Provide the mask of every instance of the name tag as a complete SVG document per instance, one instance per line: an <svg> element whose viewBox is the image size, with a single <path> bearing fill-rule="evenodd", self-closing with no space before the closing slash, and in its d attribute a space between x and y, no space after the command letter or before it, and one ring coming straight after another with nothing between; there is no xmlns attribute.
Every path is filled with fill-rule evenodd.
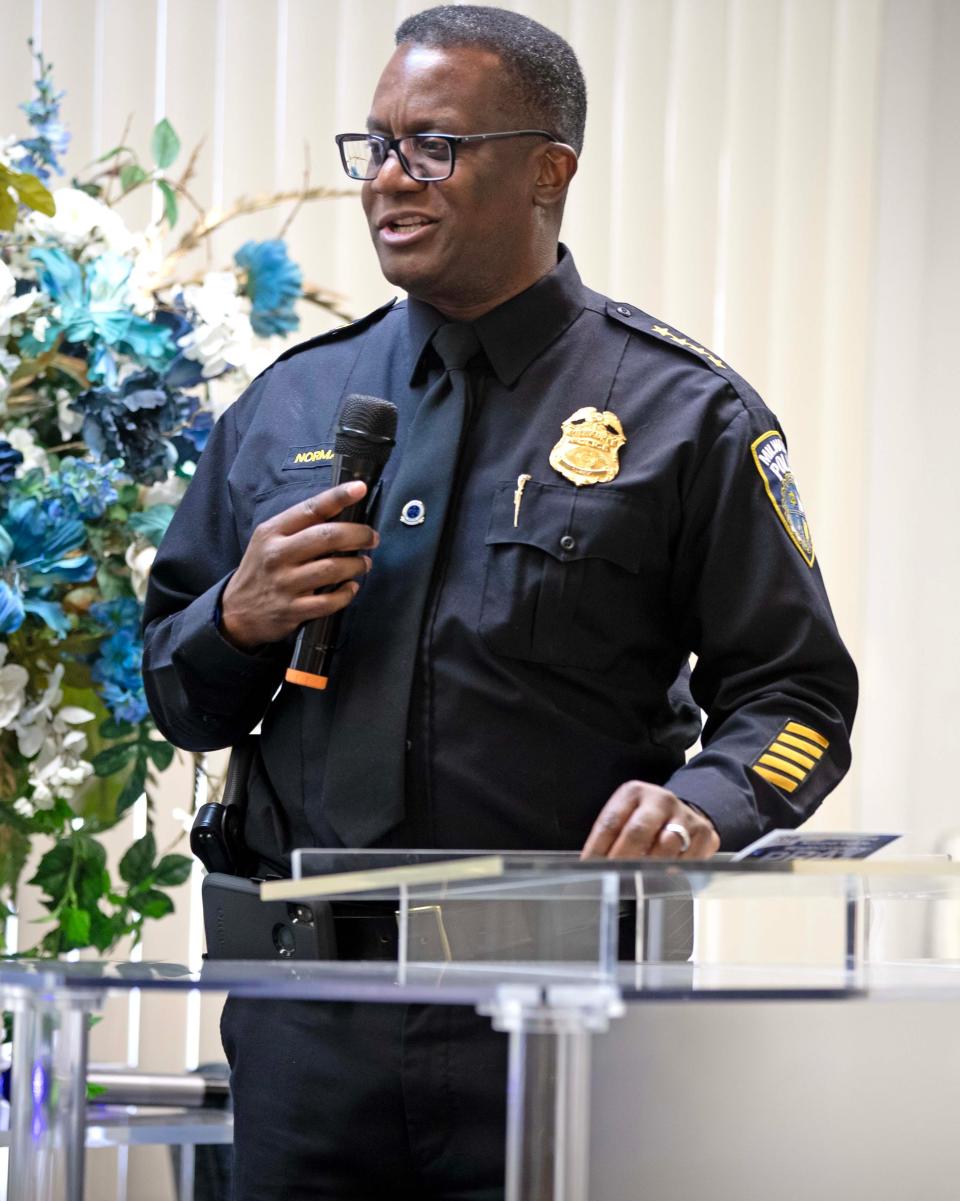
<svg viewBox="0 0 960 1201"><path fill-rule="evenodd" d="M323 466L330 467L334 459L334 450L332 444L311 444L290 448L283 466L283 470L318 468Z"/></svg>

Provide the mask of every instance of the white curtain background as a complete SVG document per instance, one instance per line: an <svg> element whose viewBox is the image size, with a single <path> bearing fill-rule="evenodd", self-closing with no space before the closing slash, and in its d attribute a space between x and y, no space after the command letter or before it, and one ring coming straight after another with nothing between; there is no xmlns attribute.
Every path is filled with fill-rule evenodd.
<svg viewBox="0 0 960 1201"><path fill-rule="evenodd" d="M960 825L950 754L952 721L960 712L960 644L954 630L954 599L960 585L954 470L960 431L953 362L960 346L960 5L954 0L530 0L509 4L568 37L581 58L591 95L586 145L563 231L587 283L649 311L723 356L760 391L784 425L840 627L861 668L862 694L853 772L814 821L818 827L904 830L912 850L933 850ZM0 0L0 136L26 129L16 104L29 97L32 68L25 43L31 34L53 65L73 140L68 163L75 170L118 142L130 116L128 143L147 150L152 123L165 114L189 148L204 140L192 191L206 205L301 183L308 144L312 182L345 187L332 139L339 130L361 127L397 21L425 4L390 0ZM131 1003L116 1001L94 1035L96 1056L166 1069L218 1057L217 1003L146 995ZM308 280L338 290L358 315L387 299L357 201L346 198L305 207L288 237ZM165 1150L136 1148L91 1156L90 1197L161 1201L174 1195ZM180 890L177 915L147 928L143 956L179 960L200 955L197 879ZM170 810L189 806L190 766L181 761L167 775L157 818L161 846L179 833ZM231 223L215 240L213 263L249 237L275 236L284 217L275 213ZM144 222L150 200L138 194L123 202L131 225Z"/></svg>

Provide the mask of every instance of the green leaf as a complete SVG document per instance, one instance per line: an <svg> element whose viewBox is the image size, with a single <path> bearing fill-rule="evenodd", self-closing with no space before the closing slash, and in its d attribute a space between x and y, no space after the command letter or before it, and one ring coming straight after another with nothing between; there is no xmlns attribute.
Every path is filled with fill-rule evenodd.
<svg viewBox="0 0 960 1201"><path fill-rule="evenodd" d="M160 918L174 911L174 903L168 895L155 889L150 889L129 896L128 903L134 910L146 917L155 918Z"/></svg>
<svg viewBox="0 0 960 1201"><path fill-rule="evenodd" d="M138 164L125 164L120 171L120 181L122 190L124 195L147 178L147 174Z"/></svg>
<svg viewBox="0 0 960 1201"><path fill-rule="evenodd" d="M159 771L163 771L170 766L176 750L171 744L164 741L150 740L143 744L147 753Z"/></svg>
<svg viewBox="0 0 960 1201"><path fill-rule="evenodd" d="M129 586L123 578L115 573L108 563L101 562L97 570L96 580L105 600L111 600L129 594Z"/></svg>
<svg viewBox="0 0 960 1201"><path fill-rule="evenodd" d="M91 918L90 913L83 909L65 906L60 914L60 921L65 941L70 948L81 947L88 945L90 941Z"/></svg>
<svg viewBox="0 0 960 1201"><path fill-rule="evenodd" d="M105 738L110 739L126 738L135 733L135 729L134 724L110 717L101 723L99 730L100 735Z"/></svg>
<svg viewBox="0 0 960 1201"><path fill-rule="evenodd" d="M82 863L89 866L91 870L102 871L106 863L106 852L104 846L95 839L86 834L78 833L73 836L73 840L77 848L80 859Z"/></svg>
<svg viewBox="0 0 960 1201"><path fill-rule="evenodd" d="M94 161L97 164L102 163L120 153L125 152L135 156L135 151L128 146L119 145L106 152Z"/></svg>
<svg viewBox="0 0 960 1201"><path fill-rule="evenodd" d="M37 177L29 173L15 173L12 183L18 194L21 202L32 210L38 211L47 216L54 216L56 209L55 202L50 192Z"/></svg>
<svg viewBox="0 0 960 1201"><path fill-rule="evenodd" d="M53 900L58 901L65 891L74 855L74 845L66 840L58 843L41 858L36 872L28 883L39 888Z"/></svg>
<svg viewBox="0 0 960 1201"><path fill-rule="evenodd" d="M136 533L147 539L155 546L159 545L174 514L174 506L167 504L156 504L140 512L133 513L129 519L129 526Z"/></svg>
<svg viewBox="0 0 960 1201"><path fill-rule="evenodd" d="M150 875L156 858L156 845L155 838L152 832L148 831L143 837L132 844L120 860L119 867L119 873L122 879L131 885L137 885Z"/></svg>
<svg viewBox="0 0 960 1201"><path fill-rule="evenodd" d="M170 166L176 158L180 149L180 139L167 119L163 118L158 122L153 131L151 141L151 152L155 162L159 168L164 169Z"/></svg>
<svg viewBox="0 0 960 1201"><path fill-rule="evenodd" d="M23 832L5 824L0 824L0 888L5 892L15 892L16 886L30 850L30 840ZM162 881L167 884L172 881Z"/></svg>
<svg viewBox="0 0 960 1201"><path fill-rule="evenodd" d="M7 189L4 181L0 178L0 230L13 230L15 226L17 217L17 204Z"/></svg>
<svg viewBox="0 0 960 1201"><path fill-rule="evenodd" d="M176 225L178 218L178 203L176 193L173 187L167 182L163 180L157 180L157 185L161 191L164 201L164 211L168 224L171 229Z"/></svg>
<svg viewBox="0 0 960 1201"><path fill-rule="evenodd" d="M78 906L88 911L93 910L101 898L105 896L110 887L110 877L107 871L94 865L82 865L78 868L74 885Z"/></svg>
<svg viewBox="0 0 960 1201"><path fill-rule="evenodd" d="M116 814L118 818L128 809L136 803L144 792L146 780L147 764L145 758L138 758L116 801Z"/></svg>
<svg viewBox="0 0 960 1201"><path fill-rule="evenodd" d="M87 194L95 199L99 199L103 192L103 188L93 181L85 182L74 178L72 181L72 187Z"/></svg>
<svg viewBox="0 0 960 1201"><path fill-rule="evenodd" d="M96 775L101 776L108 776L122 770L137 752L137 745L135 741L128 741L110 746L96 754L91 761Z"/></svg>
<svg viewBox="0 0 960 1201"><path fill-rule="evenodd" d="M181 884L189 878L192 868L193 860L189 857L177 854L168 854L163 857L156 866L154 874L157 883L164 886L173 886Z"/></svg>
<svg viewBox="0 0 960 1201"><path fill-rule="evenodd" d="M88 1102L93 1101L107 1092L107 1086L88 1081L86 1083L86 1098Z"/></svg>
<svg viewBox="0 0 960 1201"><path fill-rule="evenodd" d="M109 950L127 931L126 924L121 914L106 915L96 907L90 912L91 922L90 942L101 952Z"/></svg>
<svg viewBox="0 0 960 1201"><path fill-rule="evenodd" d="M75 815L74 811L69 803L59 796L51 809L38 811L32 820L35 829L39 832L55 836L61 833L62 829Z"/></svg>

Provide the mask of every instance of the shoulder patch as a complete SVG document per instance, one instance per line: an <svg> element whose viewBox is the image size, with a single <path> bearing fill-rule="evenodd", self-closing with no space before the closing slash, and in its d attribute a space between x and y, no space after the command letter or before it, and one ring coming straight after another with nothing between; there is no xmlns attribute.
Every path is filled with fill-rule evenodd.
<svg viewBox="0 0 960 1201"><path fill-rule="evenodd" d="M789 536L809 567L814 567L815 555L809 524L800 497L795 478L791 470L783 437L778 430L769 430L753 441L751 447L753 460L760 475L770 502Z"/></svg>
<svg viewBox="0 0 960 1201"><path fill-rule="evenodd" d="M318 346L349 338L362 332L382 319L397 303L397 298L393 297L390 301L362 317L346 325L337 327L289 348L276 359L273 365L286 360L300 353Z"/></svg>

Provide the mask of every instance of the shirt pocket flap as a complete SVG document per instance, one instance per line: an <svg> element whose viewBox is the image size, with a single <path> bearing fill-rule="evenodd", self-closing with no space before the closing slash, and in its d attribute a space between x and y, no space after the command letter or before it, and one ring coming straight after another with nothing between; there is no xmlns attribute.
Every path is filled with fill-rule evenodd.
<svg viewBox="0 0 960 1201"><path fill-rule="evenodd" d="M637 503L621 493L579 490L572 486L539 483L531 480L524 486L518 511L516 505L516 484L503 482L496 488L486 545L524 544L536 547L561 562L595 558L611 562L631 573L639 573L645 540L646 517Z"/></svg>

